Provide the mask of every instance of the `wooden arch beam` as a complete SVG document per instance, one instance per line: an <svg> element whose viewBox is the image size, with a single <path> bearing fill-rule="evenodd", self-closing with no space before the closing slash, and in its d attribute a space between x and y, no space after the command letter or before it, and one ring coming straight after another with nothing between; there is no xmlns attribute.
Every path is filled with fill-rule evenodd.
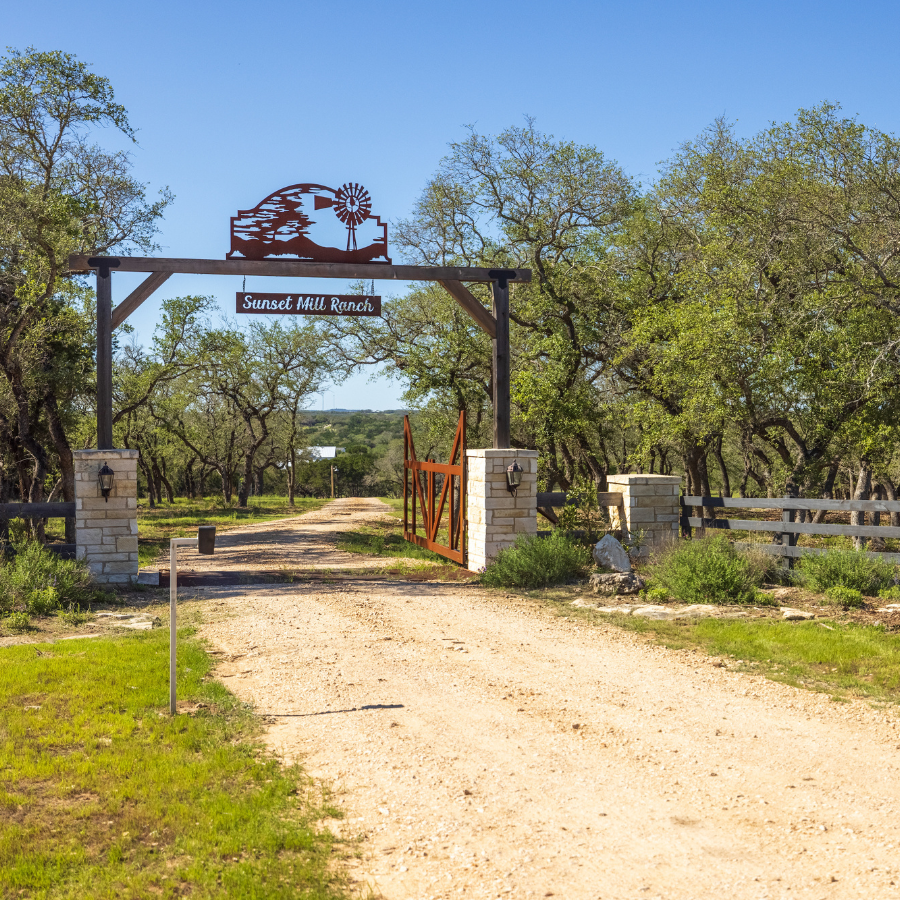
<svg viewBox="0 0 900 900"><path fill-rule="evenodd" d="M496 320L478 301L460 281L452 280L439 280L439 284L452 296L463 309L492 339L496 339Z"/></svg>
<svg viewBox="0 0 900 900"><path fill-rule="evenodd" d="M129 315L133 312L172 275L167 272L154 272L141 283L122 303L117 305L112 312L111 329L114 330L122 324Z"/></svg>

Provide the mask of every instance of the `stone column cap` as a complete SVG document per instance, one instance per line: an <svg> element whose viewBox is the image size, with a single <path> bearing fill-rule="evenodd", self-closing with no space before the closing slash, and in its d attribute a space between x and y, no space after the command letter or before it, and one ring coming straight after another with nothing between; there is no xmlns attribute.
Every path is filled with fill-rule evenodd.
<svg viewBox="0 0 900 900"><path fill-rule="evenodd" d="M491 458L516 456L522 458L537 458L540 453L536 450L522 450L513 448L507 449L467 449L466 454L466 458Z"/></svg>
<svg viewBox="0 0 900 900"><path fill-rule="evenodd" d="M73 454L75 458L83 460L113 460L118 459L123 460L138 459L139 455L139 451L134 449L111 449L105 450L93 449L73 450Z"/></svg>
<svg viewBox="0 0 900 900"><path fill-rule="evenodd" d="M645 474L620 474L616 475L607 475L607 483L628 484L680 484L682 480L683 476L669 475Z"/></svg>

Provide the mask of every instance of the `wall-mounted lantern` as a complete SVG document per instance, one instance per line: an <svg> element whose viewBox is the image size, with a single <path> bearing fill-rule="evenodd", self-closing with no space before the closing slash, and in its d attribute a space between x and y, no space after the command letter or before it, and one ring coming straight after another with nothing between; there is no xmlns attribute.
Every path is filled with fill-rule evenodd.
<svg viewBox="0 0 900 900"><path fill-rule="evenodd" d="M507 475L507 490L515 496L517 490L521 483L523 470L515 460L514 463L507 468L506 477Z"/></svg>
<svg viewBox="0 0 900 900"><path fill-rule="evenodd" d="M108 501L114 482L114 471L105 463L100 469L98 473L98 480L101 493L105 500Z"/></svg>

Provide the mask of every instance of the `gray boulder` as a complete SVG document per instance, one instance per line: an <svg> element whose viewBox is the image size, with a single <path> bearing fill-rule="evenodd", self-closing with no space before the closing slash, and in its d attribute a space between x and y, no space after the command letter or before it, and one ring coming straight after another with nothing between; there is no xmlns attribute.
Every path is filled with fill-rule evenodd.
<svg viewBox="0 0 900 900"><path fill-rule="evenodd" d="M610 534L606 534L593 548L592 555L597 565L604 568L611 569L615 572L628 573L632 571L630 560L628 554L619 541Z"/></svg>
<svg viewBox="0 0 900 900"><path fill-rule="evenodd" d="M633 594L638 592L645 587L644 579L633 573L595 573L590 576L589 583L591 590L596 594L609 596Z"/></svg>

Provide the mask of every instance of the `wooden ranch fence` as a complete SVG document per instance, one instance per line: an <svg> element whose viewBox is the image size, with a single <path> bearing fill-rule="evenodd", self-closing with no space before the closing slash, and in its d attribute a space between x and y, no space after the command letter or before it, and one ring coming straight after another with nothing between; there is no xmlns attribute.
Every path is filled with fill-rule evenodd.
<svg viewBox="0 0 900 900"><path fill-rule="evenodd" d="M795 521L799 511L813 512L821 510L845 512L882 513L900 513L900 501L874 500L830 500L787 497L781 498L745 498L681 496L681 528L683 536L690 537L694 528L774 533L771 544L760 543L734 542L737 547L753 548L766 553L791 559L807 554L822 554L824 549L797 546L797 537L801 534L859 537L900 538L900 527L874 524L862 525L833 524ZM691 507L781 510L781 521L698 517L690 514ZM870 551L867 555L900 564L900 553Z"/></svg>
<svg viewBox="0 0 900 900"><path fill-rule="evenodd" d="M41 502L39 503L0 503L0 521L18 518L34 519L39 518L74 518L76 514L76 502ZM76 544L55 543L46 545L47 549L64 558L74 559L76 555Z"/></svg>

